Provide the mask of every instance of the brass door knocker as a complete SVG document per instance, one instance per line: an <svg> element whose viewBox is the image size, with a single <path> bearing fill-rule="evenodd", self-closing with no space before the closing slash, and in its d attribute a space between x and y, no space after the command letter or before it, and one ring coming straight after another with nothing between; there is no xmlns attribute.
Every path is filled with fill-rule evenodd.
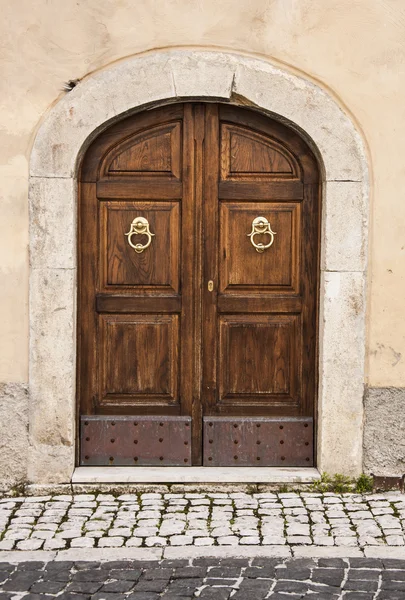
<svg viewBox="0 0 405 600"><path fill-rule="evenodd" d="M152 238L155 234L151 233L149 228L149 224L146 218L142 217L136 217L131 224L130 231L124 235L128 236L128 243L137 253L141 253L151 245ZM146 244L142 245L141 243L134 244L131 239L133 235L144 235L148 236L148 240Z"/></svg>
<svg viewBox="0 0 405 600"><path fill-rule="evenodd" d="M265 249L269 248L273 244L276 233L272 231L271 226L268 220L264 217L256 217L252 223L252 232L246 235L251 238L251 242L254 247L258 253L263 253ZM270 239L269 243L265 245L261 242L255 242L254 237L260 234L266 234L270 235Z"/></svg>

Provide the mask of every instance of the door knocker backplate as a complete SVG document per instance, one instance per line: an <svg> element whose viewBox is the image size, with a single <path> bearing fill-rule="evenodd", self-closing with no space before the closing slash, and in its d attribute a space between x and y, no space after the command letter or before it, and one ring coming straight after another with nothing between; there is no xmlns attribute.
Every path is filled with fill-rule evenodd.
<svg viewBox="0 0 405 600"><path fill-rule="evenodd" d="M253 246L258 253L263 253L265 249L269 248L273 244L274 240L274 235L276 235L276 232L272 231L270 223L265 217L259 216L254 219L252 223L252 229L251 233L247 234L250 239ZM254 237L260 234L268 234L270 237L270 241L266 245L261 242L255 242Z"/></svg>
<svg viewBox="0 0 405 600"><path fill-rule="evenodd" d="M124 235L128 236L128 243L137 253L141 253L151 245L152 238L155 234L151 233L149 228L149 224L147 219L143 217L136 217L131 224L130 231ZM145 235L148 237L148 241L144 245L140 243L133 244L132 239L132 235Z"/></svg>

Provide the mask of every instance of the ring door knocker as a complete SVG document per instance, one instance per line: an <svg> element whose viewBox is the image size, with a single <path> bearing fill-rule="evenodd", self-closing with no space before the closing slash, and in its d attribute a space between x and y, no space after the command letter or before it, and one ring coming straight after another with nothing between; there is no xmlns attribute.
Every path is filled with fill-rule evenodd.
<svg viewBox="0 0 405 600"><path fill-rule="evenodd" d="M128 243L137 253L141 253L151 245L152 238L155 234L151 233L149 228L149 224L146 218L142 217L136 217L131 224L130 231L124 235L128 236ZM138 243L134 244L131 239L133 235L147 235L148 239L147 243L143 245L144 244Z"/></svg>
<svg viewBox="0 0 405 600"><path fill-rule="evenodd" d="M258 253L263 253L265 249L269 248L273 244L274 240L274 235L276 235L276 232L272 231L270 223L265 217L256 217L252 223L252 230L250 234L247 234L250 239L251 243ZM261 242L255 242L254 237L260 234L268 234L270 237L270 241L266 245Z"/></svg>

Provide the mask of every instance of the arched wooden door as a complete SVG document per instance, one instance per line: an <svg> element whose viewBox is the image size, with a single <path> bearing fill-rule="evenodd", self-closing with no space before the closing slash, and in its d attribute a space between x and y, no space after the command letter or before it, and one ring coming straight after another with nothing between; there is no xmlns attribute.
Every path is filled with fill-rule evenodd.
<svg viewBox="0 0 405 600"><path fill-rule="evenodd" d="M320 190L317 163L305 142L294 131L254 111L225 105L186 103L155 109L127 118L100 135L87 152L81 169L79 217L78 392L80 411L80 465L312 466L314 462L314 422L317 373L317 326Z"/></svg>

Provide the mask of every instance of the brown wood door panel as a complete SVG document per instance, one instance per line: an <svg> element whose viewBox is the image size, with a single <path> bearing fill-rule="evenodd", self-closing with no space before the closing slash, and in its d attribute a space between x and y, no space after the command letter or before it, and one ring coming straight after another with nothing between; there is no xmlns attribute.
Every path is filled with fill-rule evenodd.
<svg viewBox="0 0 405 600"><path fill-rule="evenodd" d="M289 292L295 294L299 293L298 286L300 236L300 204L255 203L254 205L236 202L230 203L222 202L220 206L220 251L221 259L219 293L261 293L266 292L287 294ZM259 216L267 218L274 233L274 240L271 246L262 253L257 252L251 241L252 224L254 219ZM268 244L270 239L268 233L255 236L254 242Z"/></svg>
<svg viewBox="0 0 405 600"><path fill-rule="evenodd" d="M180 103L130 116L98 136L86 154L80 175L78 351L78 395L82 417L80 464L189 464L313 465L313 420L315 416L319 253L319 175L315 157L300 136L287 127L253 111L220 104ZM150 245L138 254L128 242L128 232L136 216L147 219L152 235ZM251 243L252 221L259 216L267 218L274 233L273 244L259 253ZM162 443L159 431L166 426L173 432L191 428L191 438ZM142 421L142 445L134 453L126 435L132 435L135 416ZM227 441L233 426L244 431L236 458ZM262 425L266 433L262 454L257 452L255 432ZM113 445L110 438L116 414L122 432ZM278 430L286 426L285 453L280 453ZM150 238L136 234L131 239L144 245ZM270 234L260 234L252 239L267 243ZM210 437L208 418L217 424ZM210 438L216 447L215 454L209 451ZM90 422L95 449L88 434Z"/></svg>
<svg viewBox="0 0 405 600"><path fill-rule="evenodd" d="M299 315L239 315L222 315L219 322L220 332L219 353L220 357L218 373L219 389L218 402L230 406L243 403L248 414L250 407L261 405L264 415L269 405L278 405L280 410L287 403L293 403L298 407L300 399L300 341L301 333Z"/></svg>
<svg viewBox="0 0 405 600"><path fill-rule="evenodd" d="M116 404L127 405L154 404L165 405L179 404L178 386L179 372L179 320L178 315L159 316L155 315L100 315L100 337L99 368L101 376L100 405L109 405L112 409Z"/></svg>
<svg viewBox="0 0 405 600"><path fill-rule="evenodd" d="M141 313L145 314L150 313L154 313L158 314L165 313L180 313L182 304L181 301L181 296L154 296L148 295L140 296L101 294L96 294L96 309L98 313Z"/></svg>
<svg viewBox="0 0 405 600"><path fill-rule="evenodd" d="M97 197L101 199L106 199L119 201L124 199L129 200L157 200L161 201L170 200L178 200L182 198L183 192L183 186L181 182L175 181L154 181L152 186L150 180L137 180L136 184L130 179L117 178L116 181L110 179L97 182Z"/></svg>
<svg viewBox="0 0 405 600"><path fill-rule="evenodd" d="M142 163L148 167L152 164L166 166L168 161L162 160L162 149L156 145L152 148L146 147L142 140L146 138L156 137L159 129L163 135L165 128L171 130L170 159L172 175L181 178L182 154L182 145L177 143L179 132L181 139L182 133L174 130L173 126L182 125L184 110L184 104L173 104L150 111L145 111L124 119L112 126L96 138L92 143L91 150L86 153L81 169L80 178L81 182L96 182L100 180L111 179L117 182L122 178L122 174L108 173L110 165L121 152L128 151L133 146L135 162L131 163L139 169ZM149 169L132 171L138 180L144 175L149 179L156 180L155 176L159 171L150 172ZM164 144L167 154L168 146ZM164 169L162 176L166 177Z"/></svg>
<svg viewBox="0 0 405 600"><path fill-rule="evenodd" d="M220 131L221 139L221 179L241 181L281 179L299 179L300 171L298 162L288 149L276 140L253 131L250 127L242 127L222 122Z"/></svg>
<svg viewBox="0 0 405 600"><path fill-rule="evenodd" d="M282 123L256 112L231 106L232 105L222 104L219 107L219 118L221 122L245 128L264 137L267 136L267 143L271 144L275 142L285 149L288 154L293 156L293 161L299 164L300 173L299 178L304 184L309 183L319 183L319 172L316 158L306 142L291 128L287 127ZM272 177L273 180L281 179L285 180L285 177L280 178L275 171Z"/></svg>
<svg viewBox="0 0 405 600"><path fill-rule="evenodd" d="M100 207L101 221L101 241L100 246L102 254L101 262L103 271L104 284L101 289L105 291L112 291L112 288L119 288L121 293L127 290L128 293L154 291L177 294L179 290L180 258L180 208L178 202L103 202ZM131 224L136 217L147 218L152 236L149 248L138 254L129 243L128 234L131 230ZM138 235L133 236L132 242L143 244L148 243L148 235Z"/></svg>
<svg viewBox="0 0 405 600"><path fill-rule="evenodd" d="M167 177L180 179L181 173L181 122L174 122L169 124L157 126L132 136L116 147L107 155L102 164L101 171L102 176L116 176L129 175L143 177Z"/></svg>

